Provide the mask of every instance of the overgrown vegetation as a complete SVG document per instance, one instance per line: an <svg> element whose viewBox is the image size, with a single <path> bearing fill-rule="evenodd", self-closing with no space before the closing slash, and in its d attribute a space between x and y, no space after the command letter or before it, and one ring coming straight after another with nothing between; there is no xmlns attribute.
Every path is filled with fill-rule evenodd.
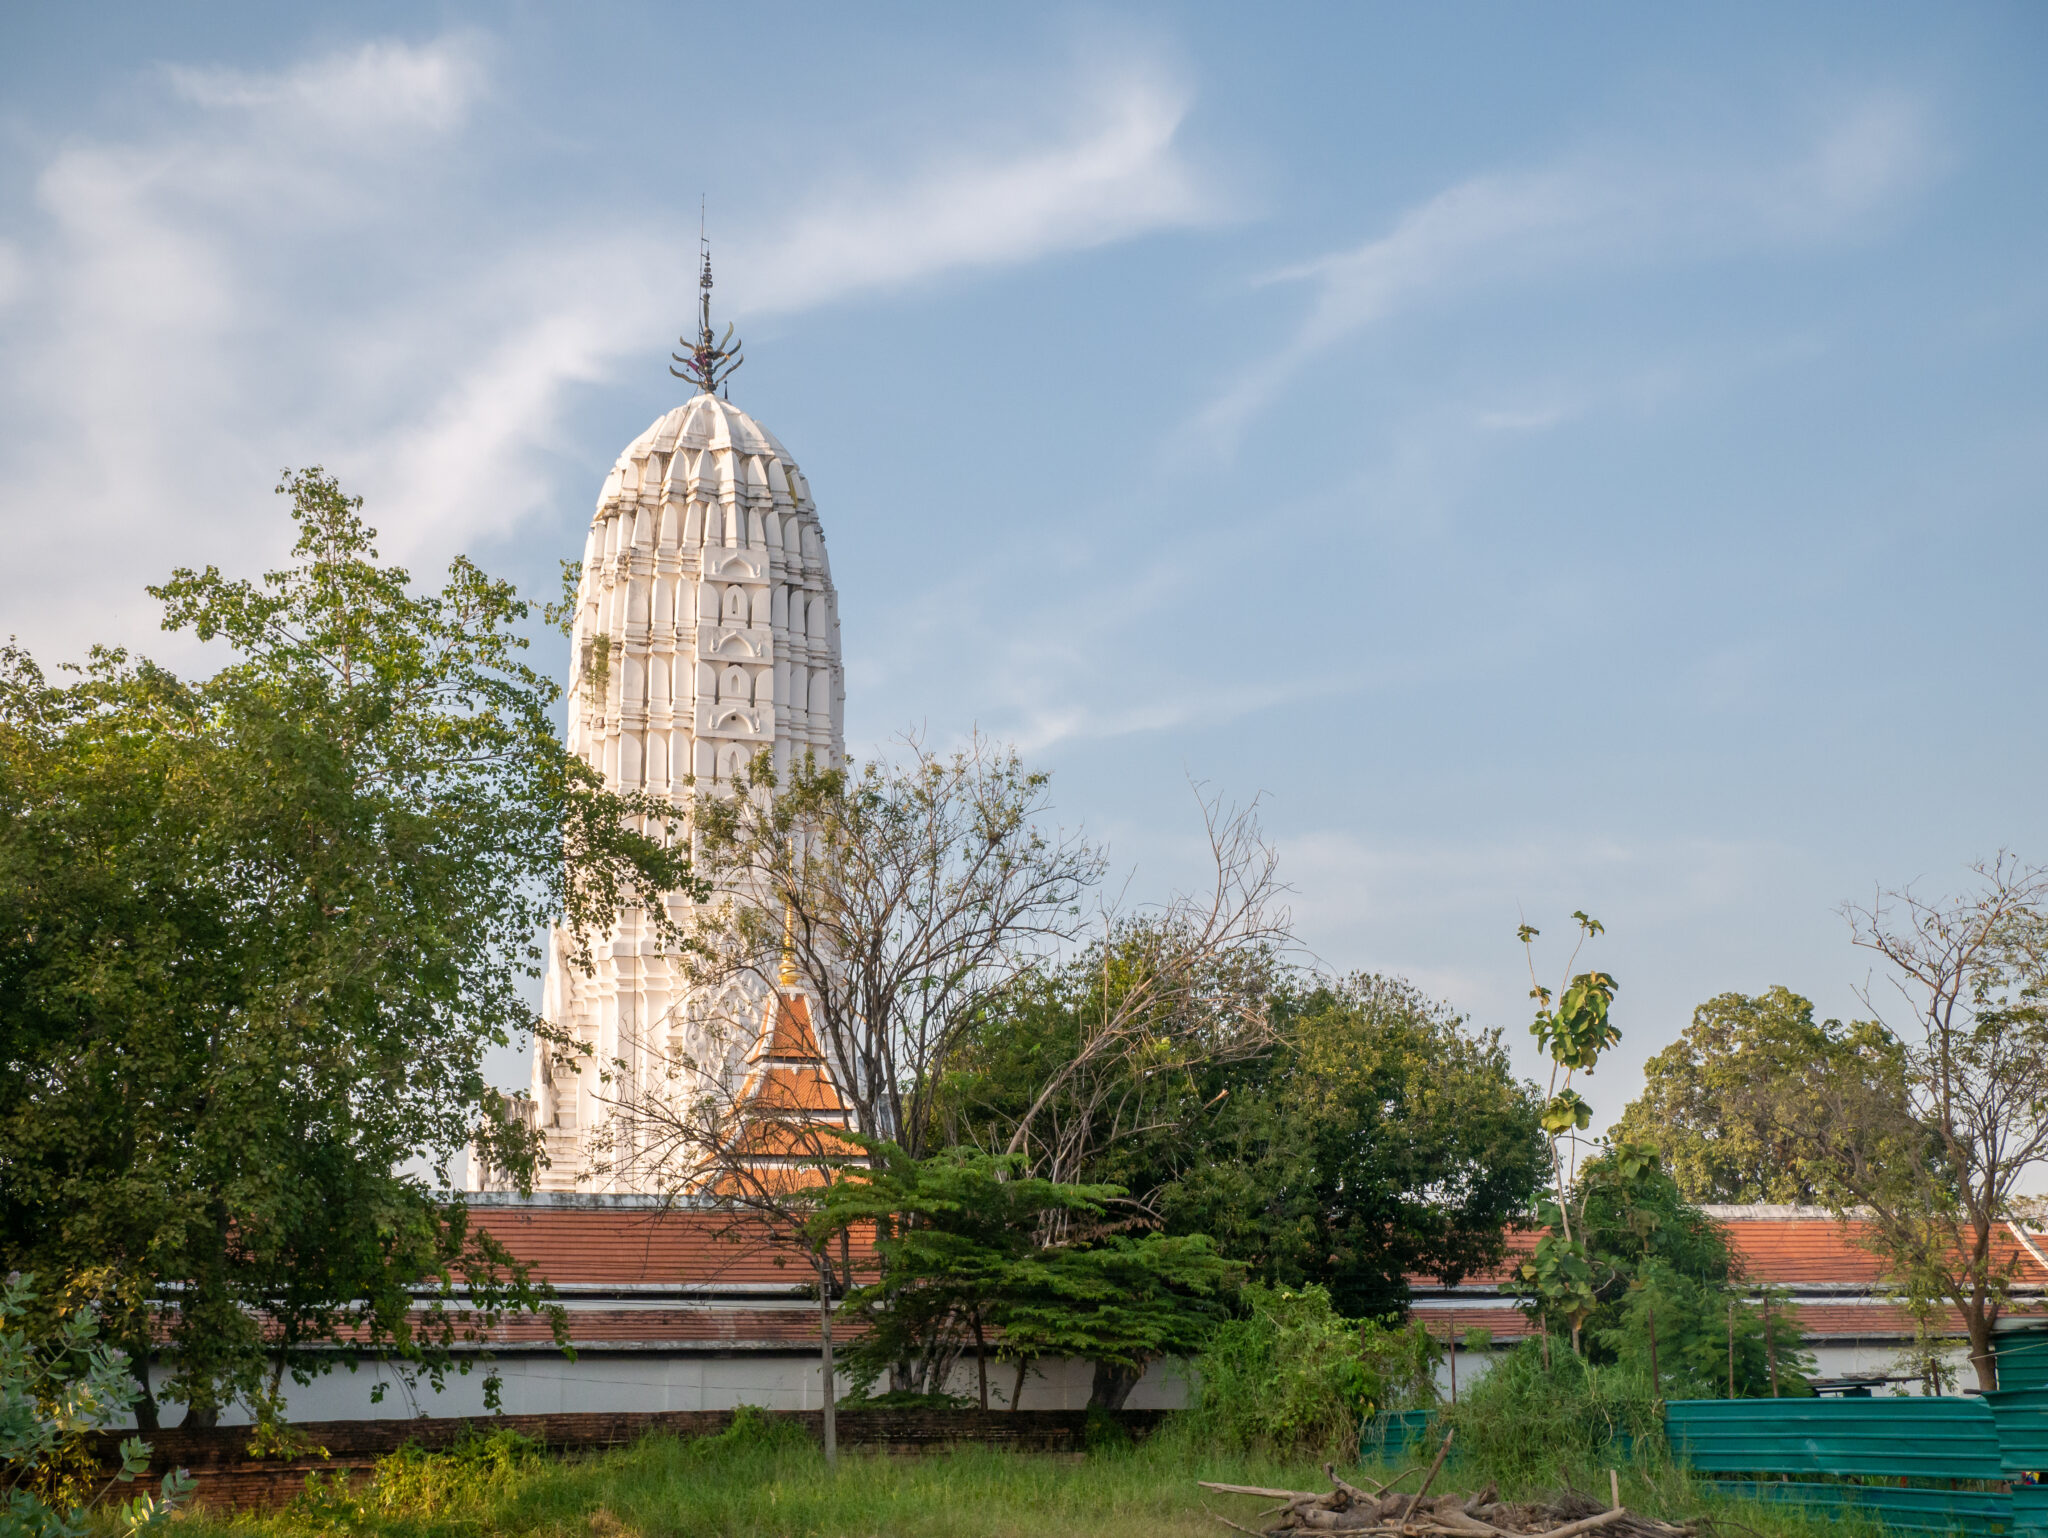
<svg viewBox="0 0 2048 1538"><path fill-rule="evenodd" d="M810 1231L822 1250L854 1226L873 1228L879 1272L847 1295L843 1309L866 1326L846 1358L859 1393L865 1396L886 1373L896 1396L941 1397L954 1365L964 1353L975 1363L978 1407L991 1406L991 1352L1014 1366L1006 1403L1016 1406L1034 1359L1071 1357L1096 1364L1091 1405L1118 1410L1151 1361L1194 1351L1225 1307L1237 1275L1205 1236L1123 1232L1123 1224L1106 1223L1108 1205L1127 1194L1117 1185L1079 1186L1028 1176L1022 1154L990 1155L969 1147L951 1147L920 1161L892 1143L857 1136L865 1162L842 1167L819 1193Z"/></svg>
<svg viewBox="0 0 2048 1538"><path fill-rule="evenodd" d="M1432 1406L1437 1400L1433 1371L1442 1351L1417 1321L1396 1327L1342 1317L1319 1285L1296 1291L1253 1284L1244 1290L1242 1316L1217 1326L1195 1365L1199 1397L1185 1418L1187 1434L1216 1449L1284 1456L1303 1454L1355 1458L1362 1428L1369 1418L1385 1411Z"/></svg>
<svg viewBox="0 0 2048 1538"><path fill-rule="evenodd" d="M180 1523L188 1538L326 1538L344 1534L396 1538L785 1538L1115 1538L1214 1538L1218 1514L1249 1522L1254 1503L1199 1490L1198 1479L1303 1488L1327 1482L1312 1460L1216 1449L1193 1430L1166 1430L1143 1443L1107 1442L1082 1459L971 1448L906 1458L849 1452L830 1470L816 1447L766 1417L748 1416L720 1436L687 1442L657 1436L621 1451L586 1457L538 1456L510 1439L492 1438L446 1454L403 1453L383 1461L372 1484L351 1493L323 1483L283 1512L235 1517L199 1511ZM1707 1495L1665 1466L1622 1464L1624 1499L1633 1510L1672 1516L1727 1514L1766 1538L1822 1538L1845 1529L1786 1509L1728 1502ZM1562 1480L1605 1496L1611 1458L1604 1450L1499 1482L1507 1496L1556 1490ZM1482 1483L1495 1472L1472 1458L1459 1459L1458 1487ZM1370 1465L1348 1471L1386 1479L1392 1470Z"/></svg>
<svg viewBox="0 0 2048 1538"><path fill-rule="evenodd" d="M1648 1376L1631 1363L1600 1367L1562 1348L1546 1352L1541 1341L1527 1341L1496 1357L1489 1370L1442 1413L1446 1424L1456 1428L1459 1455L1508 1487L1552 1480L1560 1468L1584 1469L1636 1458L1654 1461L1662 1455L1662 1416L1652 1399Z"/></svg>

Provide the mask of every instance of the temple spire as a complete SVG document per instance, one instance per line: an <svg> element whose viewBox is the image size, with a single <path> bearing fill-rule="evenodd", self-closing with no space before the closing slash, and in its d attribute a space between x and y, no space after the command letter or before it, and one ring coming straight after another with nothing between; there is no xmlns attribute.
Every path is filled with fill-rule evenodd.
<svg viewBox="0 0 2048 1538"><path fill-rule="evenodd" d="M715 338L711 320L711 297L713 278L708 239L704 233L700 211L700 328L694 346L688 337L678 337L678 344L688 351L672 355L671 375L696 382L702 392L716 394L718 389L742 363L741 344L733 336L733 326L729 323L722 338Z"/></svg>

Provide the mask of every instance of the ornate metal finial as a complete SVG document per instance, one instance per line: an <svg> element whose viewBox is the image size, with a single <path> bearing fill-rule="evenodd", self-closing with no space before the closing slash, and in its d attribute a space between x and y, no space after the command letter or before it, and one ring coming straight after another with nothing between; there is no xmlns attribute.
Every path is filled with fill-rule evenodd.
<svg viewBox="0 0 2048 1538"><path fill-rule="evenodd" d="M678 339L679 345L687 349L686 353L673 354L672 376L693 381L705 393L714 393L744 361L730 322L722 338L714 340L710 311L713 278L708 240L704 235L700 210L700 244L702 255L700 282L700 329L694 346L686 336Z"/></svg>

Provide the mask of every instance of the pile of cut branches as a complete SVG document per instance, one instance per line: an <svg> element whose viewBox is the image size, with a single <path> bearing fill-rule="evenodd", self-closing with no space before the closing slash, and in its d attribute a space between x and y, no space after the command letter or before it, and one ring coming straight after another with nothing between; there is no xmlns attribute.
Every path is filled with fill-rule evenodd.
<svg viewBox="0 0 2048 1538"><path fill-rule="evenodd" d="M1338 1477L1333 1464L1324 1465L1333 1489L1322 1493L1205 1482L1200 1487L1214 1492L1262 1497L1281 1502L1260 1515L1279 1519L1261 1531L1218 1516L1226 1525L1259 1538L1285 1538L1289 1535L1329 1533L1357 1534L1362 1538L1569 1538L1586 1533L1602 1538L1698 1538L1700 1524L1673 1525L1628 1511L1620 1502L1618 1475L1611 1475L1611 1502L1604 1508L1595 1497L1573 1489L1541 1499L1505 1503L1493 1484L1468 1495L1429 1495L1451 1446L1451 1436L1447 1434L1417 1493L1394 1490L1406 1475L1367 1491Z"/></svg>

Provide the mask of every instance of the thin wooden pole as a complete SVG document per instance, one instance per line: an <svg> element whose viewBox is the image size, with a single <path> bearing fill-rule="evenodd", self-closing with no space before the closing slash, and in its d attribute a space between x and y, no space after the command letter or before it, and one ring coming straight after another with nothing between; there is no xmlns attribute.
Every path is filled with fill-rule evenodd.
<svg viewBox="0 0 2048 1538"><path fill-rule="evenodd" d="M1447 1331L1447 1337L1451 1398L1451 1403L1455 1406L1457 1402L1457 1345L1455 1334Z"/></svg>
<svg viewBox="0 0 2048 1538"><path fill-rule="evenodd" d="M832 1276L830 1256L821 1247L818 1253L819 1264L821 1347L822 1429L824 1453L828 1467L836 1466L836 1370L832 1332L831 1305Z"/></svg>
<svg viewBox="0 0 2048 1538"><path fill-rule="evenodd" d="M1661 1402L1661 1391L1654 1303L1646 1303L1649 1353L1653 1393L1653 1404Z"/></svg>
<svg viewBox="0 0 2048 1538"><path fill-rule="evenodd" d="M1732 1298L1728 1305L1727 1342L1728 1399L1735 1399L1735 1330L1734 1325L1735 1305Z"/></svg>
<svg viewBox="0 0 2048 1538"><path fill-rule="evenodd" d="M1768 1369L1773 1399L1780 1397L1775 1345L1771 1327L1770 1299L1768 1289L1763 1292L1763 1327Z"/></svg>

